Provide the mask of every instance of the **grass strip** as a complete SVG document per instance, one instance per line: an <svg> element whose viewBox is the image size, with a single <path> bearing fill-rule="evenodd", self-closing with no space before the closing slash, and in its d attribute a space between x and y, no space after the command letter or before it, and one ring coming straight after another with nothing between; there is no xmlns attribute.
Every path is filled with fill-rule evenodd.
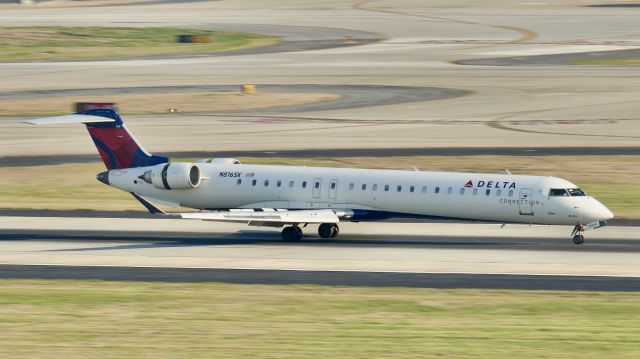
<svg viewBox="0 0 640 359"><path fill-rule="evenodd" d="M479 358L637 358L640 353L640 306L636 293L491 290L454 290L315 286L152 283L91 281L0 280L0 358L212 358L416 358L420 357Z"/></svg>
<svg viewBox="0 0 640 359"><path fill-rule="evenodd" d="M128 58L134 57L206 53L249 48L277 44L278 38L271 36L250 33L209 30L173 28L90 27L66 26L51 26L49 27L0 27L0 61L23 61L82 60ZM176 38L180 35L206 35L212 40L208 43L179 43Z"/></svg>
<svg viewBox="0 0 640 359"><path fill-rule="evenodd" d="M597 59L593 59L577 60L569 62L569 64L574 65L630 65L634 66L640 65L640 57L630 58L613 58Z"/></svg>

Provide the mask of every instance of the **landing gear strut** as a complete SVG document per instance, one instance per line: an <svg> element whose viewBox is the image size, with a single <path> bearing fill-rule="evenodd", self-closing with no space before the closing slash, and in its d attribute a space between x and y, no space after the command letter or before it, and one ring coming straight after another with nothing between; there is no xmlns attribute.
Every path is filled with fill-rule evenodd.
<svg viewBox="0 0 640 359"><path fill-rule="evenodd" d="M576 224L571 234L573 237L572 239L574 244L579 245L583 243L584 241L584 237L582 233L585 229L585 227L580 225L581 224Z"/></svg>
<svg viewBox="0 0 640 359"><path fill-rule="evenodd" d="M296 242L301 240L302 238L303 233L301 228L296 225L292 225L294 226L289 226L284 228L282 231L282 237L283 241L288 242Z"/></svg>
<svg viewBox="0 0 640 359"><path fill-rule="evenodd" d="M318 233L321 238L333 238L337 236L339 232L339 228L337 224L333 223L324 223L320 225L318 229Z"/></svg>

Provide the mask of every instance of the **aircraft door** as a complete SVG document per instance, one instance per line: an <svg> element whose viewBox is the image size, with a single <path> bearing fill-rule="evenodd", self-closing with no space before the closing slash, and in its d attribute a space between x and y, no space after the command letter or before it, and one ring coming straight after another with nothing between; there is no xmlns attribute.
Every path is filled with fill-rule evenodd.
<svg viewBox="0 0 640 359"><path fill-rule="evenodd" d="M322 179L320 178L316 178L313 183L312 196L314 198L320 198L321 191L321 187Z"/></svg>
<svg viewBox="0 0 640 359"><path fill-rule="evenodd" d="M337 199L337 195L338 179L331 179L329 186L329 190L328 195L329 199Z"/></svg>
<svg viewBox="0 0 640 359"><path fill-rule="evenodd" d="M519 203L519 211L520 215L534 215L533 211L532 190L524 188L520 190Z"/></svg>

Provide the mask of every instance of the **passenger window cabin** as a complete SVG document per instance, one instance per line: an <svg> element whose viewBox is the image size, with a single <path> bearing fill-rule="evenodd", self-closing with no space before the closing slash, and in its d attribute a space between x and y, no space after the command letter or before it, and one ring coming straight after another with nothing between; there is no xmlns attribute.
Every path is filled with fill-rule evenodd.
<svg viewBox="0 0 640 359"><path fill-rule="evenodd" d="M437 195L440 191L440 187L435 187L434 193L435 192Z"/></svg>
<svg viewBox="0 0 640 359"><path fill-rule="evenodd" d="M397 185L397 192L401 192L402 190L402 185Z"/></svg>
<svg viewBox="0 0 640 359"><path fill-rule="evenodd" d="M460 188L459 193L460 195L464 195L465 191L465 190L464 186L463 188Z"/></svg>
<svg viewBox="0 0 640 359"><path fill-rule="evenodd" d="M422 186L421 192L424 193L428 192L427 191L427 186Z"/></svg>
<svg viewBox="0 0 640 359"><path fill-rule="evenodd" d="M389 185L385 185L384 187L384 191L386 192L389 191L389 187L391 187Z"/></svg>
<svg viewBox="0 0 640 359"><path fill-rule="evenodd" d="M269 180L265 180L264 183L264 185L265 187L269 186Z"/></svg>
<svg viewBox="0 0 640 359"><path fill-rule="evenodd" d="M256 186L257 182L256 178L255 180L254 178L252 181L252 186Z"/></svg>
<svg viewBox="0 0 640 359"><path fill-rule="evenodd" d="M447 192L448 194L452 194L453 190L452 187L448 187Z"/></svg>
<svg viewBox="0 0 640 359"><path fill-rule="evenodd" d="M315 182L314 184L314 188L318 189L319 187L320 189L320 182Z"/></svg>
<svg viewBox="0 0 640 359"><path fill-rule="evenodd" d="M302 188L306 188L307 186L307 181L303 181L302 184Z"/></svg>
<svg viewBox="0 0 640 359"><path fill-rule="evenodd" d="M377 186L378 188L377 184L373 184L372 189L373 191L377 191Z"/></svg>
<svg viewBox="0 0 640 359"><path fill-rule="evenodd" d="M367 185L366 184L362 184L361 188L364 192L366 189Z"/></svg>
<svg viewBox="0 0 640 359"><path fill-rule="evenodd" d="M282 183L281 179L280 181L279 179L276 184L278 186L276 187L281 187Z"/></svg>
<svg viewBox="0 0 640 359"><path fill-rule="evenodd" d="M237 185L241 185L242 181L242 179L237 179Z"/></svg>
<svg viewBox="0 0 640 359"><path fill-rule="evenodd" d="M294 181L289 181L289 187L292 188L294 187Z"/></svg>
<svg viewBox="0 0 640 359"><path fill-rule="evenodd" d="M486 196L489 196L491 192L490 188L489 190L488 188L485 192Z"/></svg>
<svg viewBox="0 0 640 359"><path fill-rule="evenodd" d="M414 186L410 186L409 190L412 194L415 190L415 187Z"/></svg>
<svg viewBox="0 0 640 359"><path fill-rule="evenodd" d="M349 186L349 190L353 190L355 185L353 184L355 183L350 183Z"/></svg>

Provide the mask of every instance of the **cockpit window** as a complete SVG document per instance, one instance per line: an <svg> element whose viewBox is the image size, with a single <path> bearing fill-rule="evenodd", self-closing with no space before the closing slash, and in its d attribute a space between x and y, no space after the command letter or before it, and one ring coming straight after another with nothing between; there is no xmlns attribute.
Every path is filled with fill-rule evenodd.
<svg viewBox="0 0 640 359"><path fill-rule="evenodd" d="M582 189L576 188L569 188L571 189L567 189L568 193L572 196L586 196L586 193L581 190Z"/></svg>
<svg viewBox="0 0 640 359"><path fill-rule="evenodd" d="M564 189L550 189L549 194L550 197L563 196L569 196L569 193Z"/></svg>
<svg viewBox="0 0 640 359"><path fill-rule="evenodd" d="M581 189L577 188L571 188L567 189L550 189L549 194L550 197L560 197L560 196L564 197L573 196L586 196L586 195Z"/></svg>

